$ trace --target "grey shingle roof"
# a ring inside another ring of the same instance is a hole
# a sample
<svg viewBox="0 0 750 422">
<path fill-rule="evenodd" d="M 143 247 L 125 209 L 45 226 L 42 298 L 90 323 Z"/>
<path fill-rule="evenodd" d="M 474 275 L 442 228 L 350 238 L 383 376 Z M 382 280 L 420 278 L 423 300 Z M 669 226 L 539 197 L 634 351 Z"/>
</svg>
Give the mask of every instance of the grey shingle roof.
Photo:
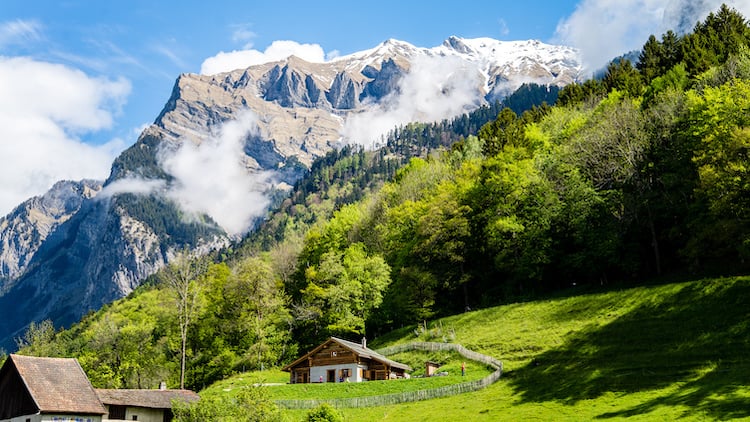
<svg viewBox="0 0 750 422">
<path fill-rule="evenodd" d="M 330 337 L 329 339 L 298 359 L 282 368 L 283 371 L 289 371 L 297 364 L 316 352 L 325 345 L 332 341 L 337 343 L 344 347 L 349 349 L 354 353 L 359 356 L 377 361 L 385 364 L 391 367 L 401 369 L 405 371 L 411 371 L 412 368 L 407 365 L 391 360 L 369 348 L 364 347 L 360 344 L 334 337 Z"/>
<path fill-rule="evenodd" d="M 402 369 L 406 371 L 411 371 L 412 368 L 407 365 L 391 360 L 371 349 L 362 346 L 361 344 L 349 341 L 334 337 L 330 337 L 333 341 L 337 342 L 343 346 L 348 348 L 358 355 L 364 357 L 372 359 L 388 365 L 389 366 Z"/>
<path fill-rule="evenodd" d="M 57 358 L 35 357 L 12 354 L 9 357 L 22 379 L 40 412 L 51 413 L 106 414 L 106 410 L 100 401 L 89 380 L 76 359 L 70 358 Z"/>
<path fill-rule="evenodd" d="M 96 391 L 102 403 L 109 405 L 134 406 L 157 409 L 172 409 L 172 399 L 188 402 L 193 402 L 198 401 L 200 397 L 195 393 L 189 390 L 162 390 L 130 389 L 126 390 L 114 389 L 97 389 Z"/>
</svg>

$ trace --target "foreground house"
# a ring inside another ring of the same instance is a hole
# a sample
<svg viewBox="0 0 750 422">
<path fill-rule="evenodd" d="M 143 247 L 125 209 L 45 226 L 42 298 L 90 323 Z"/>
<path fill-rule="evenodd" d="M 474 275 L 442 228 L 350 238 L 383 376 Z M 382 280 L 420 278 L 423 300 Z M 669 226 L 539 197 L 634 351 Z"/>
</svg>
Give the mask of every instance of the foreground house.
<svg viewBox="0 0 750 422">
<path fill-rule="evenodd" d="M 366 347 L 366 342 L 364 338 L 361 344 L 333 337 L 326 341 L 295 361 L 281 369 L 290 373 L 290 383 L 333 382 L 358 382 L 368 380 L 382 380 L 407 377 L 406 371 L 412 371 L 409 366 L 389 359 L 382 355 Z"/>
<path fill-rule="evenodd" d="M 168 422 L 172 420 L 172 400 L 192 402 L 199 400 L 199 395 L 187 390 L 168 390 L 164 388 L 157 390 L 95 390 L 76 359 L 35 357 L 11 354 L 0 369 L 0 422 L 94 422 L 125 421 Z"/>
<path fill-rule="evenodd" d="M 97 395 L 88 378 L 76 359 L 31 357 L 11 354 L 0 370 L 0 422 L 101 422 L 106 410 Z"/>
<path fill-rule="evenodd" d="M 97 389 L 96 392 L 100 400 L 106 408 L 107 412 L 103 421 L 123 421 L 168 422 L 173 419 L 172 406 L 172 401 L 194 402 L 199 400 L 199 396 L 194 392 L 187 390 L 168 390 L 161 388 L 157 390 L 135 389 Z"/>
</svg>

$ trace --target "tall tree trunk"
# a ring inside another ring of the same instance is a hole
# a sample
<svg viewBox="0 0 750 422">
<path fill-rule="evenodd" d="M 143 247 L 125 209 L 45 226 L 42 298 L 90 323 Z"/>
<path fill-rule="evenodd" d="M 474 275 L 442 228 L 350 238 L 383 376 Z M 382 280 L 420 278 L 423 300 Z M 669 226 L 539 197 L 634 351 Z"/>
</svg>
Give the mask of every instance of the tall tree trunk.
<svg viewBox="0 0 750 422">
<path fill-rule="evenodd" d="M 187 335 L 194 312 L 197 312 L 198 304 L 199 285 L 196 280 L 207 271 L 208 260 L 201 258 L 191 259 L 188 251 L 183 251 L 173 262 L 169 264 L 162 274 L 163 281 L 172 291 L 180 327 L 181 344 L 180 355 L 180 390 L 185 388 Z"/>
<path fill-rule="evenodd" d="M 181 359 L 180 382 L 180 389 L 184 389 L 185 385 L 186 360 L 186 352 L 187 330 L 187 324 L 183 324 L 183 327 L 181 327 Z"/>
</svg>

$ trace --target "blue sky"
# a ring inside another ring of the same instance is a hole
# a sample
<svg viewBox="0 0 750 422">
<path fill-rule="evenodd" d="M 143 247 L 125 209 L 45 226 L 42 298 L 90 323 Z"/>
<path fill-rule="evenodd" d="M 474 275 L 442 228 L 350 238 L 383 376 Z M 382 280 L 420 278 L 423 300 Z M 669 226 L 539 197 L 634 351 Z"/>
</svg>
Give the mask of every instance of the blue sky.
<svg viewBox="0 0 750 422">
<path fill-rule="evenodd" d="M 371 2 L 295 1 L 268 2 L 223 0 L 201 1 L 4 0 L 0 9 L 0 160 L 0 216 L 30 195 L 43 193 L 56 179 L 106 178 L 112 157 L 134 142 L 142 127 L 154 121 L 170 94 L 174 81 L 183 72 L 199 73 L 204 62 L 222 52 L 257 50 L 259 55 L 277 40 L 290 40 L 330 57 L 370 48 L 391 37 L 422 47 L 434 47 L 451 35 L 467 38 L 490 37 L 502 40 L 536 39 L 550 43 L 562 43 L 580 48 L 586 61 L 593 67 L 625 51 L 640 47 L 650 33 L 662 33 L 687 2 L 694 6 L 697 0 L 600 0 L 419 2 L 399 0 Z M 700 0 L 699 14 L 719 4 L 720 0 Z M 743 11 L 750 10 L 750 0 L 730 2 Z"/>
<path fill-rule="evenodd" d="M 576 1 L 482 1 L 452 6 L 424 6 L 428 3 L 385 0 L 377 2 L 289 1 L 279 2 L 259 1 L 183 1 L 179 2 L 141 1 L 28 1 L 4 0 L 0 13 L 0 23 L 24 22 L 31 26 L 28 33 L 0 45 L 0 56 L 28 56 L 38 60 L 67 64 L 90 75 L 111 78 L 125 77 L 133 86 L 112 130 L 83 134 L 87 141 L 102 143 L 113 137 L 131 138 L 133 128 L 154 120 L 169 96 L 174 80 L 182 72 L 199 72 L 205 59 L 218 53 L 250 47 L 262 50 L 276 40 L 289 40 L 320 45 L 326 53 L 335 51 L 346 54 L 372 47 L 389 38 L 396 38 L 419 46 L 430 47 L 440 44 L 448 36 L 551 40 L 559 21 L 573 12 Z M 539 11 L 529 16 L 529 10 Z"/>
</svg>

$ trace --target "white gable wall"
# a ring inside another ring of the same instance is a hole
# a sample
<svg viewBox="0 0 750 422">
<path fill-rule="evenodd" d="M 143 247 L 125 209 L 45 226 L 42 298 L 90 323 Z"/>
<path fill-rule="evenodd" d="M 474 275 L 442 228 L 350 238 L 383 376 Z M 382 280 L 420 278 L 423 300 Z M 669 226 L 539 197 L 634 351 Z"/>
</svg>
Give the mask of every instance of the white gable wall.
<svg viewBox="0 0 750 422">
<path fill-rule="evenodd" d="M 339 378 L 340 370 L 348 368 L 351 375 L 349 379 L 350 382 L 360 382 L 363 380 L 362 376 L 362 372 L 368 368 L 367 365 L 363 365 L 355 363 L 347 363 L 349 364 L 344 364 L 320 366 L 315 366 L 310 368 L 310 382 L 317 383 L 322 379 L 323 383 L 327 381 L 327 374 L 328 370 L 335 370 L 335 375 L 336 377 L 335 382 L 339 382 Z"/>
</svg>

